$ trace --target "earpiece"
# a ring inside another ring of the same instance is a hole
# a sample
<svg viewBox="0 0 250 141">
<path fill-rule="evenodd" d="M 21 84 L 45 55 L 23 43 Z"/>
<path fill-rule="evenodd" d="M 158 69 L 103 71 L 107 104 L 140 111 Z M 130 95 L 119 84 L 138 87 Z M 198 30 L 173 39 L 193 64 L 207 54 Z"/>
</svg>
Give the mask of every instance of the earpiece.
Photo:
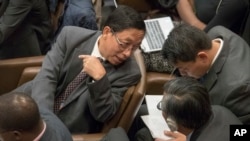
<svg viewBox="0 0 250 141">
<path fill-rule="evenodd" d="M 175 120 L 169 117 L 168 117 L 166 121 L 168 126 L 169 126 L 170 130 L 173 132 L 178 130 L 177 124 Z"/>
</svg>

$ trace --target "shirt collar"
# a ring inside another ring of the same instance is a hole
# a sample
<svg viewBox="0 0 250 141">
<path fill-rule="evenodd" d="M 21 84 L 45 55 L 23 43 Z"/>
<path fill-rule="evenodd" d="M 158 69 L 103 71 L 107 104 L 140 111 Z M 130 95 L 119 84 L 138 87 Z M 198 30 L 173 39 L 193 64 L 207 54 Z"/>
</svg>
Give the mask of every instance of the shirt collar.
<svg viewBox="0 0 250 141">
<path fill-rule="evenodd" d="M 224 41 L 222 39 L 218 38 L 214 40 L 220 42 L 220 46 L 219 49 L 216 54 L 212 62 L 211 67 L 213 65 L 215 61 L 218 57 L 218 56 L 220 53 L 222 49 Z"/>
<path fill-rule="evenodd" d="M 93 52 L 92 50 L 91 56 L 99 57 L 104 60 L 102 61 L 105 61 L 105 59 L 100 53 L 99 49 L 98 42 L 101 37 L 101 34 L 97 39 L 95 44 L 94 47 Z"/>
<path fill-rule="evenodd" d="M 43 135 L 46 129 L 46 124 L 43 120 L 43 129 L 40 133 L 33 141 L 39 141 Z"/>
<path fill-rule="evenodd" d="M 212 66 L 218 57 L 223 47 L 224 41 L 222 39 L 218 38 L 213 40 L 216 41 L 220 42 L 220 46 L 215 56 L 212 61 L 211 65 L 209 66 Z M 209 67 L 209 70 L 206 72 L 208 73 L 210 69 Z"/>
<path fill-rule="evenodd" d="M 190 141 L 190 139 L 193 133 L 193 131 L 187 135 L 186 140 L 186 141 Z"/>
</svg>

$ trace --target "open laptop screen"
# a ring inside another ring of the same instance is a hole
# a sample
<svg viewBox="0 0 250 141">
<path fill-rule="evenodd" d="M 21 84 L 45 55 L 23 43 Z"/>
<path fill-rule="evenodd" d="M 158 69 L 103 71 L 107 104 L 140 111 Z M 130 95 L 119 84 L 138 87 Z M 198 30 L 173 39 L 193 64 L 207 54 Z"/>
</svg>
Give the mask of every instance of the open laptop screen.
<svg viewBox="0 0 250 141">
<path fill-rule="evenodd" d="M 142 42 L 141 47 L 142 48 L 144 52 L 149 52 L 158 51 L 162 49 L 162 46 L 169 33 L 174 27 L 173 23 L 170 17 L 164 17 L 160 18 L 150 19 L 144 20 L 144 21 L 146 25 L 146 34 Z"/>
</svg>

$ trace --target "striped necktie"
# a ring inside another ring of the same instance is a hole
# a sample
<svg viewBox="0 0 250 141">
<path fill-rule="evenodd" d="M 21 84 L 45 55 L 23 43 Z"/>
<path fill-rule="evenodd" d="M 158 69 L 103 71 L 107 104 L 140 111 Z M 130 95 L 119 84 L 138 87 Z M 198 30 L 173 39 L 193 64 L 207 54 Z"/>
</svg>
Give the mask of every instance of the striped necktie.
<svg viewBox="0 0 250 141">
<path fill-rule="evenodd" d="M 75 90 L 77 86 L 79 86 L 80 83 L 86 78 L 87 74 L 84 72 L 80 72 L 75 78 L 74 80 L 69 83 L 64 92 L 57 97 L 54 104 L 54 112 L 56 113 L 63 107 L 66 100 L 71 93 Z"/>
<path fill-rule="evenodd" d="M 81 71 L 73 80 L 73 81 L 70 82 L 63 93 L 58 96 L 55 100 L 54 107 L 54 112 L 57 113 L 58 113 L 59 110 L 64 106 L 65 102 L 68 97 L 79 85 L 84 79 L 86 79 L 87 74 L 86 73 Z M 98 60 L 99 58 L 100 62 L 103 62 L 103 59 L 99 57 Z"/>
</svg>

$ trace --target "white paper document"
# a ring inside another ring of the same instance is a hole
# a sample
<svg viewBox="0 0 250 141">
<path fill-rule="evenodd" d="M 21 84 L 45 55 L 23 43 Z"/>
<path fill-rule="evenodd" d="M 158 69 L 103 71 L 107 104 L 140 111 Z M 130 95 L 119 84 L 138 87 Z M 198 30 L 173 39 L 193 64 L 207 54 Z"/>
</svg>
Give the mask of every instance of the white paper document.
<svg viewBox="0 0 250 141">
<path fill-rule="evenodd" d="M 163 95 L 148 95 L 148 93 L 145 97 L 147 105 L 147 110 L 148 108 L 149 115 L 158 115 L 162 116 L 162 111 L 158 109 L 157 110 L 157 105 L 162 99 Z"/>
<path fill-rule="evenodd" d="M 162 111 L 157 109 L 157 105 L 162 99 L 163 95 L 146 95 L 146 100 L 147 106 L 149 113 L 149 115 L 140 116 L 146 125 L 149 129 L 153 138 L 160 138 L 166 140 L 171 138 L 165 135 L 164 134 L 164 130 L 170 130 L 165 120 L 162 115 Z"/>
<path fill-rule="evenodd" d="M 153 138 L 160 138 L 165 140 L 170 139 L 171 139 L 171 138 L 165 135 L 164 134 L 164 130 L 169 130 L 170 132 L 170 130 L 163 117 L 158 115 L 144 115 L 146 116 L 141 116 L 142 119 L 149 129 Z"/>
</svg>

